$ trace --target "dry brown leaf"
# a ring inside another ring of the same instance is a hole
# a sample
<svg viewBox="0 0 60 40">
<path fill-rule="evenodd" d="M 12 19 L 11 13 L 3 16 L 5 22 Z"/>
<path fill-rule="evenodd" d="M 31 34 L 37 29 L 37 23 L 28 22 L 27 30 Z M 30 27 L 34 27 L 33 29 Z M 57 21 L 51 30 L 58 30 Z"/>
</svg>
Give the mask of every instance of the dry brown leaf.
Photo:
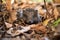
<svg viewBox="0 0 60 40">
<path fill-rule="evenodd" d="M 6 0 L 6 5 L 8 11 L 9 9 L 9 12 L 12 8 L 11 4 L 11 0 Z"/>
<path fill-rule="evenodd" d="M 59 13 L 56 7 L 54 9 L 54 14 L 53 14 L 55 19 L 57 19 L 59 15 Z"/>
<path fill-rule="evenodd" d="M 16 14 L 17 16 L 17 12 L 14 10 L 13 9 L 10 13 L 9 22 L 12 23 L 17 19 Z"/>
<path fill-rule="evenodd" d="M 39 31 L 43 31 L 41 32 L 45 33 L 47 29 L 46 28 L 46 27 L 41 25 L 37 25 L 34 27 L 31 28 L 39 32 Z"/>
<path fill-rule="evenodd" d="M 12 24 L 5 22 L 6 26 L 6 28 L 11 28 L 12 26 Z"/>
<path fill-rule="evenodd" d="M 42 8 L 43 7 L 38 6 L 40 7 L 37 8 L 39 13 L 41 14 L 39 15 L 43 15 L 44 13 L 44 12 Z"/>
</svg>

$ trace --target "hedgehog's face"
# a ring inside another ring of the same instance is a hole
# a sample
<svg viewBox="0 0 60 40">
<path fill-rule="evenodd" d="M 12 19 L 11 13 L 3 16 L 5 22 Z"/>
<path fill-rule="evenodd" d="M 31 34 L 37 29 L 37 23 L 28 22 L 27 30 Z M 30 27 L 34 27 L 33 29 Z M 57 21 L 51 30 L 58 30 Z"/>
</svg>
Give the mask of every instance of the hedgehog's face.
<svg viewBox="0 0 60 40">
<path fill-rule="evenodd" d="M 27 9 L 23 11 L 23 15 L 25 19 L 25 22 L 29 24 L 33 24 L 38 23 L 39 18 L 38 20 L 38 14 L 37 10 L 31 9 Z"/>
</svg>

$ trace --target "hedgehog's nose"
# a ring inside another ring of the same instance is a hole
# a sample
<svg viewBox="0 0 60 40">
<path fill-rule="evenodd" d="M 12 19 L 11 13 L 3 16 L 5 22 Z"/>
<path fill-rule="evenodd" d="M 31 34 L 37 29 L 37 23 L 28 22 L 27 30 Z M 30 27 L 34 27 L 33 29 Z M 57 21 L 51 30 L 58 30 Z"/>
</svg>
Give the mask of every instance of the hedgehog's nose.
<svg viewBox="0 0 60 40">
<path fill-rule="evenodd" d="M 33 22 L 34 21 L 30 20 L 28 22 L 29 25 L 33 24 Z"/>
<path fill-rule="evenodd" d="M 32 24 L 34 22 L 31 20 L 28 22 Z"/>
</svg>

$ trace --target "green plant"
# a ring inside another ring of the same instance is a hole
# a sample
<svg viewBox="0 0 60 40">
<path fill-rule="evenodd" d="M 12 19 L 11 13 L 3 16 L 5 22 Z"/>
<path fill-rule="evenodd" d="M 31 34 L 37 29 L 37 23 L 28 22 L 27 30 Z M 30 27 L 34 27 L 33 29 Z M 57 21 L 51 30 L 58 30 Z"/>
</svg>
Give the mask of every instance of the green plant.
<svg viewBox="0 0 60 40">
<path fill-rule="evenodd" d="M 60 17 L 59 19 L 54 22 L 53 23 L 54 28 L 55 27 L 58 26 L 59 22 L 60 24 Z"/>
</svg>

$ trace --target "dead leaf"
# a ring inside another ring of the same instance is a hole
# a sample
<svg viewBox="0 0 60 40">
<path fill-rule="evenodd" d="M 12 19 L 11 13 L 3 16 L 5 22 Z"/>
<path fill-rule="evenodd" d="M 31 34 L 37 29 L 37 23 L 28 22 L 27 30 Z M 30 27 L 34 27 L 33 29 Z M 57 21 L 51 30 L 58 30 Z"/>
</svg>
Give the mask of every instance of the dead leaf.
<svg viewBox="0 0 60 40">
<path fill-rule="evenodd" d="M 17 12 L 14 10 L 13 9 L 10 13 L 10 15 L 9 20 L 8 18 L 9 23 L 13 23 L 17 18 L 16 14 L 17 16 Z"/>
<path fill-rule="evenodd" d="M 12 26 L 12 24 L 5 22 L 6 26 L 6 28 L 11 28 Z"/>
<path fill-rule="evenodd" d="M 59 13 L 56 7 L 54 9 L 54 14 L 53 14 L 55 19 L 57 19 L 59 15 Z"/>
<path fill-rule="evenodd" d="M 7 10 L 11 11 L 10 10 L 12 9 L 11 0 L 6 0 L 6 4 Z"/>
<path fill-rule="evenodd" d="M 49 18 L 51 19 L 46 19 L 43 23 L 44 26 L 47 26 L 48 22 L 54 18 Z"/>
<path fill-rule="evenodd" d="M 47 29 L 46 28 L 45 26 L 41 25 L 37 25 L 34 27 L 31 28 L 38 32 L 41 31 L 44 33 L 45 33 Z"/>
</svg>

